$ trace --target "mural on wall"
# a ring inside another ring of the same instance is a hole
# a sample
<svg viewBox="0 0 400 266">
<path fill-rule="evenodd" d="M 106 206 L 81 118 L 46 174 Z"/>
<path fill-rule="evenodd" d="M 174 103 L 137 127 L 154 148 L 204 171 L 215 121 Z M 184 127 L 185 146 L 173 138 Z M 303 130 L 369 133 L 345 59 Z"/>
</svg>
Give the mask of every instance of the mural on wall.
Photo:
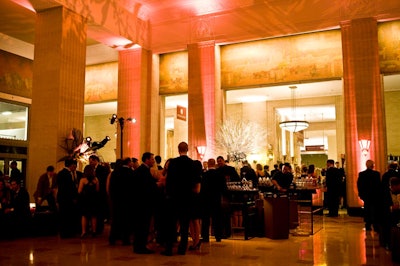
<svg viewBox="0 0 400 266">
<path fill-rule="evenodd" d="M 342 77 L 343 73 L 342 60 L 342 53 L 341 34 L 339 29 L 330 31 L 279 38 L 249 42 L 223 46 L 221 48 L 221 80 L 223 88 L 238 87 L 252 85 L 259 85 L 277 83 L 290 82 L 302 80 L 317 80 Z"/>
<path fill-rule="evenodd" d="M 392 73 L 396 73 L 400 72 L 400 21 L 391 22 L 383 23 L 378 25 L 378 36 L 380 64 L 381 73 L 389 74 Z"/>
<path fill-rule="evenodd" d="M 86 67 L 85 86 L 85 103 L 103 102 L 104 101 L 116 100 L 118 95 L 118 62 L 110 63 L 90 66 Z"/>
<path fill-rule="evenodd" d="M 33 68 L 33 61 L 29 59 L 10 53 L 0 50 L 0 92 L 6 93 L 23 97 L 32 98 L 32 90 Z"/>
<path fill-rule="evenodd" d="M 188 89 L 188 51 L 179 52 L 160 55 L 160 86 L 159 90 L 161 95 L 166 94 L 183 93 L 187 93 Z"/>
</svg>

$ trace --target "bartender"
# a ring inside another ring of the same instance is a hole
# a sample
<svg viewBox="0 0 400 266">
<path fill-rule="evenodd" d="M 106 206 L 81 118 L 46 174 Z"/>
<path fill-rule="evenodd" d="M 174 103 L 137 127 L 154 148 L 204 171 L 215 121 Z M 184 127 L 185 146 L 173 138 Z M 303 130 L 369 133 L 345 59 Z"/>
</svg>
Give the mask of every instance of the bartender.
<svg viewBox="0 0 400 266">
<path fill-rule="evenodd" d="M 276 172 L 272 178 L 272 182 L 276 189 L 281 192 L 286 192 L 292 183 L 293 179 L 292 167 L 291 166 L 289 163 L 284 163 L 281 171 Z"/>
</svg>

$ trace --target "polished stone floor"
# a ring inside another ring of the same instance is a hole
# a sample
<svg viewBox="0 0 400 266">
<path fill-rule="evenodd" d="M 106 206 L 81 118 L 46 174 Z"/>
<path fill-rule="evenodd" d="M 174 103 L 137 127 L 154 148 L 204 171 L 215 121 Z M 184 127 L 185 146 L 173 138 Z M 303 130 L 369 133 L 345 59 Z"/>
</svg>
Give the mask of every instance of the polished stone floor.
<svg viewBox="0 0 400 266">
<path fill-rule="evenodd" d="M 133 254 L 131 246 L 109 246 L 106 235 L 82 240 L 78 238 L 72 239 L 61 239 L 57 236 L 50 236 L 20 239 L 9 241 L 0 241 L 0 265 L 111 265 L 115 266 L 122 265 L 163 265 L 167 266 L 188 265 L 192 266 L 199 265 L 212 265 L 216 266 L 235 265 L 335 265 L 399 265 L 392 263 L 390 252 L 379 246 L 378 235 L 372 231 L 364 231 L 361 217 L 350 217 L 342 213 L 339 218 L 322 217 L 323 228 L 312 236 L 295 236 L 291 235 L 285 240 L 274 240 L 266 238 L 253 238 L 248 240 L 236 239 L 224 239 L 219 244 L 212 238 L 210 243 L 203 243 L 200 250 L 187 252 L 186 256 L 176 255 L 167 258 L 159 253 L 163 249 L 152 243 L 149 247 L 156 250 L 156 254 L 146 255 Z"/>
</svg>

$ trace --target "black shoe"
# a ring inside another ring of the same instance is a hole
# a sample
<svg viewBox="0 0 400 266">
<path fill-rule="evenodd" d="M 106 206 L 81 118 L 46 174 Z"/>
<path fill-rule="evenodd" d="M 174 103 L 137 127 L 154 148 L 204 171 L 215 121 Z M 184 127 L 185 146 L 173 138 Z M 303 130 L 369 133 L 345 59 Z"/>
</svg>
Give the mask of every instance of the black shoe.
<svg viewBox="0 0 400 266">
<path fill-rule="evenodd" d="M 200 241 L 203 242 L 208 243 L 209 242 L 209 238 L 205 238 Z"/>
<path fill-rule="evenodd" d="M 181 255 L 185 255 L 186 253 L 187 246 L 179 245 L 178 248 L 177 254 Z"/>
<path fill-rule="evenodd" d="M 134 253 L 139 254 L 151 254 L 155 253 L 154 251 L 146 248 L 142 249 L 134 249 Z"/>
<path fill-rule="evenodd" d="M 184 250 L 178 250 L 177 253 L 179 255 L 185 255 L 186 253 L 186 251 Z"/>
<path fill-rule="evenodd" d="M 123 241 L 122 244 L 123 246 L 127 246 L 131 245 L 131 242 L 129 241 Z"/>
<path fill-rule="evenodd" d="M 173 251 L 167 250 L 163 251 L 159 254 L 166 256 L 172 256 L 173 255 L 172 252 Z"/>
</svg>

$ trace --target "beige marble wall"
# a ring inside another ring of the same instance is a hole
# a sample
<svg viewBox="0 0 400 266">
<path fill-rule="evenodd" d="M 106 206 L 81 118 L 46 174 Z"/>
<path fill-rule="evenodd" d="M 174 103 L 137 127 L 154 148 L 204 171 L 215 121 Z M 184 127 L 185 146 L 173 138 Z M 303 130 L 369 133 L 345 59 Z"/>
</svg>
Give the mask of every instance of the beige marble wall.
<svg viewBox="0 0 400 266">
<path fill-rule="evenodd" d="M 396 155 L 400 155 L 400 112 L 399 114 L 400 108 L 400 91 L 389 91 L 385 93 L 385 113 L 386 117 L 387 137 L 388 154 Z"/>
</svg>

